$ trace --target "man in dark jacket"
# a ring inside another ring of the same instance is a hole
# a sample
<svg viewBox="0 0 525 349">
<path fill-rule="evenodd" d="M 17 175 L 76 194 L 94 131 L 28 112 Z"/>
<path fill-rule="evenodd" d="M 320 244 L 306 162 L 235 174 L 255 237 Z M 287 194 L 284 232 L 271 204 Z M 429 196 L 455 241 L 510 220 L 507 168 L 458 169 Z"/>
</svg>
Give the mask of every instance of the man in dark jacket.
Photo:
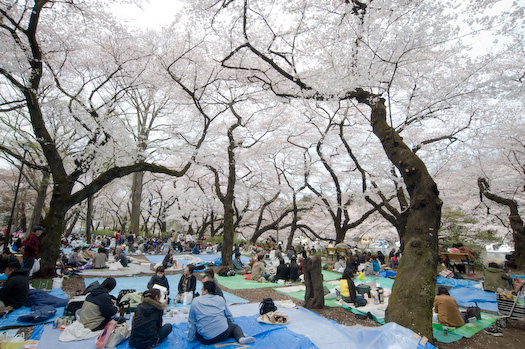
<svg viewBox="0 0 525 349">
<path fill-rule="evenodd" d="M 117 312 L 116 299 L 108 294 L 109 292 L 115 288 L 116 282 L 114 278 L 107 278 L 100 286 L 92 290 L 88 295 L 80 311 L 79 322 L 85 327 L 94 331 L 103 329 L 106 325 Z"/>
<path fill-rule="evenodd" d="M 40 226 L 35 226 L 30 234 L 26 238 L 23 242 L 24 249 L 23 256 L 23 268 L 29 270 L 33 267 L 34 262 L 35 258 L 38 258 L 40 241 L 39 240 L 40 236 L 43 232 L 44 229 Z"/>
<path fill-rule="evenodd" d="M 17 260 L 9 263 L 5 270 L 5 273 L 8 277 L 7 281 L 0 290 L 0 309 L 9 306 L 15 309 L 20 308 L 26 301 L 29 289 L 29 283 L 27 273 L 25 270 L 20 270 L 20 264 Z"/>
</svg>

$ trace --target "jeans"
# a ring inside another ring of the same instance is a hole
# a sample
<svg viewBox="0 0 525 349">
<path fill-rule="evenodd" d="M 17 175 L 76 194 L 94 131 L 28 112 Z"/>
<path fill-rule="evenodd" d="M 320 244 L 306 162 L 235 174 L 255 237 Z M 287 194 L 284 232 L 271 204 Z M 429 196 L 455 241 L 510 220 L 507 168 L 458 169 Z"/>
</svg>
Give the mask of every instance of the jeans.
<svg viewBox="0 0 525 349">
<path fill-rule="evenodd" d="M 208 340 L 203 337 L 198 333 L 196 335 L 197 339 L 202 343 L 206 345 L 213 344 L 215 343 L 224 341 L 231 337 L 235 338 L 236 341 L 239 341 L 240 338 L 244 337 L 244 334 L 241 328 L 237 325 L 231 322 L 228 322 L 228 328 L 222 333 L 214 338 Z"/>
</svg>

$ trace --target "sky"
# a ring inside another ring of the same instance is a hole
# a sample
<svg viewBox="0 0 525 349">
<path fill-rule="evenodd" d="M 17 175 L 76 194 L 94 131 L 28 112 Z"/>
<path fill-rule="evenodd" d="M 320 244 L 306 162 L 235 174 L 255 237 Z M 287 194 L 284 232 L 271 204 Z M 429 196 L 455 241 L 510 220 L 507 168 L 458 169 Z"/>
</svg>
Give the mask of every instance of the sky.
<svg viewBox="0 0 525 349">
<path fill-rule="evenodd" d="M 169 24 L 174 17 L 174 15 L 182 6 L 184 0 L 149 0 L 141 3 L 142 10 L 138 5 L 130 5 L 114 4 L 113 6 L 117 15 L 122 17 L 127 20 L 129 20 L 131 24 L 141 28 L 153 28 Z"/>
</svg>

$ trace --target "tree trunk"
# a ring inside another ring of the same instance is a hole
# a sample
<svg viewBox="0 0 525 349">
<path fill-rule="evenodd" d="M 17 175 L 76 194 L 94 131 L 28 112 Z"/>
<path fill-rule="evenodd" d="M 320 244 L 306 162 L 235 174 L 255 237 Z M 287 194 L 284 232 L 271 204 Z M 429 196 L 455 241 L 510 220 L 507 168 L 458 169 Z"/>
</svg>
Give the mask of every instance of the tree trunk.
<svg viewBox="0 0 525 349">
<path fill-rule="evenodd" d="M 61 202 L 60 197 L 54 195 L 50 204 L 50 209 L 43 222 L 46 231 L 40 236 L 40 247 L 41 267 L 40 271 L 38 273 L 38 277 L 54 277 L 56 274 L 56 263 L 59 253 L 61 241 L 61 237 L 64 227 L 65 216 L 70 207 L 68 203 Z"/>
<path fill-rule="evenodd" d="M 303 261 L 304 277 L 306 289 L 305 298 L 305 307 L 309 309 L 322 309 L 324 306 L 324 293 L 321 260 L 320 256 L 317 255 L 307 258 Z"/>
<path fill-rule="evenodd" d="M 141 210 L 140 209 L 142 197 L 143 183 L 144 172 L 135 172 L 132 177 L 132 196 L 130 224 L 130 231 L 135 234 L 138 234 L 140 225 Z"/>
<path fill-rule="evenodd" d="M 516 201 L 511 199 L 505 198 L 490 192 L 488 181 L 484 178 L 478 178 L 478 185 L 480 192 L 480 199 L 482 199 L 482 195 L 488 199 L 497 203 L 509 207 L 509 220 L 513 234 L 514 248 L 513 256 L 518 268 L 522 270 L 525 269 L 525 228 L 524 223 L 520 216 L 518 205 Z"/>
<path fill-rule="evenodd" d="M 86 239 L 87 243 L 90 243 L 92 232 L 91 228 L 93 219 L 92 215 L 93 211 L 93 204 L 94 196 L 92 195 L 88 197 L 87 202 L 86 223 Z"/>
<path fill-rule="evenodd" d="M 42 213 L 43 209 L 50 180 L 50 172 L 43 172 L 42 178 L 39 189 L 37 192 L 37 197 L 35 201 L 34 208 L 31 218 L 30 227 L 31 228 L 37 225 L 40 225 L 42 220 Z"/>
<path fill-rule="evenodd" d="M 385 318 L 386 322 L 394 322 L 411 329 L 422 336 L 433 339 L 432 326 L 432 310 L 435 293 L 436 272 L 438 257 L 438 232 L 441 222 L 441 208 L 442 204 L 437 187 L 420 158 L 410 150 L 396 131 L 389 126 L 386 121 L 386 109 L 382 98 L 374 97 L 362 90 L 358 90 L 356 98 L 361 102 L 368 104 L 372 109 L 371 116 L 373 131 L 380 141 L 390 161 L 397 167 L 403 178 L 410 200 L 410 204 L 403 236 L 399 237 L 404 248 Z"/>
<path fill-rule="evenodd" d="M 222 262 L 222 266 L 232 267 L 232 259 L 234 239 L 235 232 L 234 225 L 234 213 L 233 204 L 230 202 L 226 202 L 224 205 L 224 218 L 223 239 L 223 243 L 221 252 Z"/>
</svg>

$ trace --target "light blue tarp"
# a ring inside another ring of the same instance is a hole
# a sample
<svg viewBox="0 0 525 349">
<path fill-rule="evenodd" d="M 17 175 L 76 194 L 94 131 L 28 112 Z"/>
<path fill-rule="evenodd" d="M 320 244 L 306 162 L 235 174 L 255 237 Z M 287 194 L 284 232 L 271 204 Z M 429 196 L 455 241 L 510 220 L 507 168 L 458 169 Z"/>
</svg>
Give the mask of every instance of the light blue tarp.
<svg viewBox="0 0 525 349">
<path fill-rule="evenodd" d="M 424 346 L 419 343 L 421 338 L 409 330 L 394 323 L 390 323 L 384 326 L 371 328 L 360 326 L 347 327 L 322 317 L 315 313 L 303 308 L 283 309 L 289 316 L 289 322 L 287 326 L 260 324 L 256 321 L 258 314 L 258 303 L 234 305 L 230 307 L 236 323 L 240 325 L 245 333 L 256 338 L 256 342 L 244 347 L 257 348 L 284 348 L 289 349 L 298 348 L 319 348 L 334 349 L 355 347 L 360 349 L 399 348 L 407 349 L 414 348 L 434 348 L 428 341 Z M 186 342 L 187 316 L 179 313 L 176 318 L 164 317 L 164 323 L 173 323 L 173 331 L 168 337 L 158 348 L 216 348 L 221 345 L 203 346 L 196 342 Z M 62 343 L 57 340 L 61 330 L 54 329 L 49 324 L 36 329 L 34 339 L 40 339 L 38 349 L 58 347 L 62 349 L 90 349 L 94 347 L 95 339 L 66 343 Z M 120 349 L 128 348 L 127 341 L 116 347 Z"/>
<path fill-rule="evenodd" d="M 198 258 L 206 262 L 214 262 L 217 258 L 221 257 L 221 254 L 208 254 L 205 253 L 201 254 L 174 254 L 174 257 L 181 256 L 186 256 Z M 165 256 L 166 255 L 144 255 L 151 263 L 156 264 L 162 262 Z M 177 259 L 178 262 L 184 266 L 189 263 L 190 259 Z M 251 259 L 241 254 L 241 263 L 249 263 L 250 260 Z"/>
<path fill-rule="evenodd" d="M 134 289 L 137 291 L 142 292 L 147 290 L 147 284 L 150 280 L 152 276 L 137 276 L 133 277 L 121 277 L 115 278 L 116 282 L 116 287 L 110 294 L 116 297 L 121 290 L 130 289 Z M 181 277 L 181 273 L 176 275 L 166 275 L 170 286 L 170 297 L 173 299 L 177 292 L 177 288 Z M 247 300 L 227 292 L 223 292 L 227 303 L 245 303 Z M 97 280 L 101 285 L 105 278 L 84 278 L 84 282 L 86 286 Z M 202 283 L 197 281 L 196 291 L 201 293 Z M 168 306 L 169 309 L 177 307 L 183 307 L 180 304 L 176 305 L 171 302 Z"/>
<path fill-rule="evenodd" d="M 453 278 L 437 277 L 437 281 L 436 284 L 438 285 L 451 286 L 449 287 L 460 286 L 473 286 L 481 282 L 472 280 L 464 279 L 457 279 Z"/>
<path fill-rule="evenodd" d="M 468 286 L 456 286 L 449 290 L 450 295 L 456 299 L 457 303 L 461 306 L 466 307 L 473 306 L 477 303 L 478 307 L 484 310 L 496 312 L 498 311 L 497 304 L 496 294 L 492 292 L 483 291 L 483 290 Z"/>
<path fill-rule="evenodd" d="M 20 316 L 27 315 L 33 312 L 30 307 L 22 307 L 15 310 L 6 316 L 0 319 L 0 328 L 3 328 L 11 326 L 31 326 L 35 324 L 25 322 L 21 322 L 17 320 Z M 49 293 L 50 295 L 62 298 L 67 298 L 61 288 L 54 288 Z M 55 316 L 45 321 L 45 323 L 49 323 L 54 321 L 54 319 L 63 316 L 64 311 L 65 307 L 58 307 Z"/>
</svg>

